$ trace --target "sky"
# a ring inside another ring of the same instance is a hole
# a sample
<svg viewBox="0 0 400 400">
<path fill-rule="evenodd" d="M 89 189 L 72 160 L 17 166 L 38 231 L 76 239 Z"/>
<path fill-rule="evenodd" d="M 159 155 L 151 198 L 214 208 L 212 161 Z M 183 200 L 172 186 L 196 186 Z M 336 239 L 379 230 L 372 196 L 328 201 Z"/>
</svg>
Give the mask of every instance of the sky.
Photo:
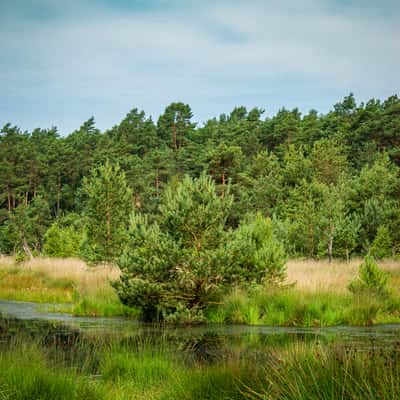
<svg viewBox="0 0 400 400">
<path fill-rule="evenodd" d="M 0 0 L 0 127 L 9 122 L 25 130 L 57 126 L 63 136 L 76 129 L 87 119 L 94 115 L 98 129 L 105 130 L 120 122 L 133 107 L 143 110 L 156 120 L 170 102 L 179 101 L 190 104 L 196 121 L 201 124 L 208 119 L 230 111 L 236 106 L 265 108 L 265 116 L 271 116 L 283 107 L 290 108 L 298 107 L 304 114 L 312 108 L 325 113 L 352 91 L 358 101 L 366 101 L 373 97 L 383 99 L 400 92 L 400 0 L 280 0 L 197 0 L 67 0 Z"/>
</svg>

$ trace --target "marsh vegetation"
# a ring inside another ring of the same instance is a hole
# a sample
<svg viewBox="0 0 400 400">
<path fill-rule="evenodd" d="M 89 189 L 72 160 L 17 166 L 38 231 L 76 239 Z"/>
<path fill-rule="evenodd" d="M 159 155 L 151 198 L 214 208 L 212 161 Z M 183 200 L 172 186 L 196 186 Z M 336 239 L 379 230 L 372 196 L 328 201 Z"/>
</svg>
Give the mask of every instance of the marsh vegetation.
<svg viewBox="0 0 400 400">
<path fill-rule="evenodd" d="M 204 311 L 205 321 L 212 323 L 222 323 L 291 326 L 307 326 L 366 325 L 384 323 L 398 323 L 400 318 L 400 262 L 392 260 L 381 261 L 378 267 L 387 274 L 386 287 L 390 295 L 384 297 L 369 292 L 363 293 L 354 293 L 349 290 L 349 285 L 359 276 L 359 267 L 364 260 L 356 259 L 349 263 L 336 261 L 331 264 L 325 261 L 297 260 L 288 261 L 285 279 L 280 286 L 269 286 L 239 287 L 227 291 L 217 304 L 210 304 Z M 140 317 L 140 310 L 124 306 L 110 284 L 121 276 L 118 268 L 111 265 L 93 267 L 78 259 L 39 258 L 18 264 L 10 257 L 2 257 L 0 261 L 0 298 L 4 299 L 54 304 L 51 310 L 81 316 L 123 316 L 136 319 Z"/>
<path fill-rule="evenodd" d="M 240 107 L 198 126 L 193 122 L 190 106 L 184 103 L 170 103 L 156 123 L 143 112 L 133 108 L 119 124 L 101 133 L 92 117 L 65 138 L 59 135 L 56 128 L 24 132 L 8 123 L 0 132 L 0 299 L 41 303 L 49 311 L 72 316 L 126 318 L 118 320 L 136 327 L 140 321 L 158 323 L 153 333 L 138 337 L 124 331 L 117 335 L 82 332 L 79 328 L 42 326 L 37 333 L 32 331 L 37 323 L 29 319 L 24 325 L 7 317 L 1 318 L 0 395 L 7 399 L 130 399 L 283 399 L 364 398 L 399 399 L 399 349 L 396 343 L 352 343 L 303 340 L 260 341 L 257 335 L 247 342 L 229 343 L 218 335 L 192 338 L 180 335 L 172 339 L 168 329 L 206 324 L 288 327 L 363 326 L 400 323 L 400 250 L 399 98 L 395 95 L 383 101 L 373 99 L 359 105 L 351 93 L 324 115 L 313 110 L 302 116 L 298 109 L 280 111 L 274 116 L 263 118 L 264 110 Z"/>
<path fill-rule="evenodd" d="M 106 333 L 98 330 L 85 332 L 52 323 L 2 319 L 0 326 L 0 385 L 3 399 L 18 399 L 168 399 L 312 399 L 330 398 L 373 399 L 396 399 L 400 394 L 400 346 L 397 332 L 388 330 L 359 332 L 358 341 L 338 335 L 333 330 L 330 336 L 325 336 L 316 331 L 291 334 L 287 332 L 260 334 L 253 333 L 229 336 L 225 334 L 199 331 L 190 333 L 162 327 L 146 331 L 138 329 L 122 335 L 120 329 Z"/>
</svg>

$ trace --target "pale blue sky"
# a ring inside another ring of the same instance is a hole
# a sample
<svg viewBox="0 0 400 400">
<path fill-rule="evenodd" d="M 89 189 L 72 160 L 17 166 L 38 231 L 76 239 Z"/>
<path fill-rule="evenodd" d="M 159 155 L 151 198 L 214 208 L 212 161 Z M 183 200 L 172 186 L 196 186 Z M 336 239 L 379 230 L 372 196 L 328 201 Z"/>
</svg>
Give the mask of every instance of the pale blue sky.
<svg viewBox="0 0 400 400">
<path fill-rule="evenodd" d="M 283 106 L 290 108 L 298 106 L 304 113 L 313 108 L 325 113 L 336 102 L 352 91 L 361 102 L 373 97 L 383 98 L 400 92 L 400 2 L 389 0 L 374 1 L 316 0 L 297 1 L 239 0 L 235 1 L 125 0 L 0 0 L 0 125 L 10 122 L 28 130 L 56 125 L 63 134 L 68 134 L 93 114 L 99 128 L 103 130 L 117 124 L 131 108 L 137 107 L 156 118 L 171 101 L 182 101 L 191 104 L 195 120 L 200 123 L 240 105 L 262 107 L 269 116 Z"/>
</svg>

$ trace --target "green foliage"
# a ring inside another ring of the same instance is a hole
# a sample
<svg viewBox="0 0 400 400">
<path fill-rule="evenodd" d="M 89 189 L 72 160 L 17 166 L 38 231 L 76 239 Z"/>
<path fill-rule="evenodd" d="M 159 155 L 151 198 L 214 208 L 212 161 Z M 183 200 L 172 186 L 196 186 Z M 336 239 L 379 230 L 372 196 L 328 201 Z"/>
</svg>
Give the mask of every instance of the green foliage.
<svg viewBox="0 0 400 400">
<path fill-rule="evenodd" d="M 366 256 L 363 263 L 360 265 L 359 272 L 359 276 L 354 280 L 350 284 L 348 288 L 354 294 L 358 295 L 363 294 L 369 295 L 388 296 L 388 290 L 386 286 L 387 285 L 388 277 L 387 273 L 379 269 L 378 265 L 374 259 L 374 258 L 370 256 Z"/>
<path fill-rule="evenodd" d="M 339 181 L 340 178 L 344 173 L 347 167 L 347 161 L 340 144 L 331 140 L 323 139 L 314 143 L 310 156 L 313 174 L 318 181 L 329 185 L 336 185 Z"/>
<path fill-rule="evenodd" d="M 356 215 L 351 216 L 347 215 L 340 219 L 336 227 L 335 236 L 334 256 L 349 260 L 350 256 L 356 248 L 357 244 L 358 237 L 359 231 L 361 227 L 359 219 Z"/>
<path fill-rule="evenodd" d="M 144 319 L 152 319 L 170 317 L 175 313 L 180 313 L 185 309 L 190 309 L 200 318 L 202 309 L 216 294 L 226 279 L 224 272 L 224 256 L 222 248 L 226 218 L 232 201 L 230 196 L 219 197 L 216 193 L 214 184 L 209 177 L 204 175 L 194 181 L 187 177 L 176 187 L 170 187 L 166 192 L 160 208 L 160 223 L 150 224 L 143 216 L 132 214 L 128 241 L 123 254 L 118 263 L 123 273 L 121 280 L 116 286 L 121 299 L 125 304 L 142 308 Z"/>
<path fill-rule="evenodd" d="M 392 256 L 392 246 L 393 248 L 391 236 L 389 230 L 386 226 L 382 225 L 378 229 L 374 240 L 371 246 L 370 251 L 370 255 L 378 259 L 386 258 Z"/>
<path fill-rule="evenodd" d="M 78 256 L 81 244 L 84 239 L 83 233 L 78 231 L 72 226 L 62 227 L 59 223 L 55 222 L 51 226 L 45 233 L 44 238 L 43 253 L 48 256 L 53 257 L 74 257 Z"/>
<path fill-rule="evenodd" d="M 157 125 L 158 134 L 160 138 L 174 150 L 176 151 L 180 149 L 185 145 L 195 126 L 191 121 L 192 113 L 189 105 L 178 102 L 170 104 L 159 118 Z"/>
<path fill-rule="evenodd" d="M 32 257 L 33 252 L 38 252 L 42 250 L 43 238 L 48 226 L 50 219 L 50 212 L 48 204 L 42 197 L 38 196 L 28 204 L 22 202 L 9 213 L 9 218 L 1 228 L 2 238 L 0 241 L 2 247 L 10 251 L 13 243 L 12 251 L 19 253 L 24 252 L 28 257 Z"/>
<path fill-rule="evenodd" d="M 234 198 L 227 214 L 225 230 L 239 226 L 244 215 L 260 212 L 274 220 L 285 243 L 285 249 L 289 256 L 350 258 L 367 254 L 375 239 L 381 239 L 380 226 L 386 226 L 394 254 L 400 247 L 400 173 L 400 144 L 398 132 L 400 121 L 400 99 L 395 95 L 384 100 L 372 99 L 358 105 L 353 95 L 348 95 L 325 115 L 312 110 L 303 117 L 298 109 L 281 109 L 274 115 L 263 118 L 263 110 L 256 108 L 248 110 L 241 105 L 196 127 L 190 105 L 179 102 L 169 104 L 156 123 L 141 110 L 134 108 L 115 126 L 103 132 L 97 128 L 93 116 L 67 136 L 60 136 L 56 128 L 41 129 L 25 132 L 9 123 L 0 129 L 0 252 L 6 254 L 23 253 L 30 257 L 43 251 L 43 236 L 52 224 L 60 221 L 60 216 L 75 212 L 86 225 L 87 238 L 81 249 L 81 256 L 92 262 L 113 261 L 121 255 L 132 205 L 150 220 L 161 222 L 159 208 L 169 187 L 187 175 L 194 179 L 207 172 L 214 180 L 218 195 L 227 195 L 227 186 Z M 105 172 L 108 159 L 119 165 L 119 169 Z M 378 242 L 372 250 L 378 258 L 380 251 Z M 384 256 L 390 255 L 386 248 L 382 250 Z M 110 216 L 107 229 L 107 208 Z"/>
<path fill-rule="evenodd" d="M 106 164 L 92 170 L 89 178 L 84 177 L 83 186 L 83 191 L 86 197 L 84 212 L 85 220 L 86 239 L 82 246 L 82 254 L 85 259 L 91 262 L 95 262 L 113 261 L 120 255 L 122 248 L 127 236 L 127 229 L 128 221 L 133 205 L 133 198 L 131 189 L 127 186 L 125 175 L 118 165 L 113 166 L 108 161 Z"/>
<path fill-rule="evenodd" d="M 195 181 L 186 176 L 181 183 L 168 189 L 160 206 L 160 214 L 159 223 L 150 224 L 145 217 L 136 214 L 132 216 L 127 245 L 119 262 L 122 273 L 121 281 L 114 284 L 123 303 L 140 308 L 144 318 L 152 320 L 162 318 L 172 322 L 183 320 L 195 322 L 203 319 L 203 309 L 218 298 L 228 285 L 241 282 L 261 282 L 281 280 L 284 275 L 285 258 L 283 249 L 273 236 L 271 221 L 267 220 L 259 215 L 240 226 L 236 232 L 229 233 L 225 230 L 227 216 L 233 200 L 228 192 L 221 196 L 217 195 L 215 185 L 209 177 L 203 175 Z"/>
<path fill-rule="evenodd" d="M 227 245 L 227 253 L 230 257 L 231 269 L 231 273 L 235 276 L 237 281 L 244 281 L 258 283 L 264 283 L 281 282 L 285 277 L 285 271 L 286 257 L 284 249 L 280 242 L 274 236 L 272 221 L 259 213 L 250 217 L 234 231 L 231 239 Z"/>
</svg>

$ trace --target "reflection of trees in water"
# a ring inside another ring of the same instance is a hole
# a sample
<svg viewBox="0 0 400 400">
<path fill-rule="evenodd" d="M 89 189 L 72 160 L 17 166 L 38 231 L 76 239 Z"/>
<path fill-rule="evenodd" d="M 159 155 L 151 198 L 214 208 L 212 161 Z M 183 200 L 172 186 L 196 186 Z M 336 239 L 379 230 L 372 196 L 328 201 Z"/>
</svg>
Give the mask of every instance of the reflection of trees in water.
<svg viewBox="0 0 400 400">
<path fill-rule="evenodd" d="M 228 355 L 229 349 L 226 345 L 226 341 L 223 336 L 212 332 L 208 332 L 200 335 L 185 337 L 178 341 L 178 349 L 183 352 L 188 360 L 189 361 L 205 363 L 214 363 L 222 360 Z"/>
<path fill-rule="evenodd" d="M 330 334 L 303 331 L 289 332 L 277 329 L 277 333 L 247 332 L 229 331 L 228 325 L 223 332 L 207 327 L 196 329 L 188 327 L 142 326 L 129 333 L 122 331 L 103 332 L 105 330 L 86 332 L 58 323 L 42 320 L 20 320 L 12 318 L 4 318 L 0 318 L 0 351 L 7 351 L 12 344 L 29 343 L 42 347 L 49 359 L 74 367 L 78 370 L 83 368 L 93 374 L 98 372 L 100 363 L 104 355 L 114 351 L 132 354 L 132 356 L 145 354 L 163 354 L 166 358 L 180 359 L 189 365 L 222 363 L 226 361 L 248 361 L 261 364 L 270 363 L 279 352 L 296 344 L 314 345 L 340 344 L 345 348 L 351 348 L 364 351 L 372 349 L 387 348 L 394 344 L 393 338 L 378 333 L 374 336 L 362 336 L 358 330 L 353 330 L 353 335 L 344 336 L 331 330 Z"/>
</svg>

